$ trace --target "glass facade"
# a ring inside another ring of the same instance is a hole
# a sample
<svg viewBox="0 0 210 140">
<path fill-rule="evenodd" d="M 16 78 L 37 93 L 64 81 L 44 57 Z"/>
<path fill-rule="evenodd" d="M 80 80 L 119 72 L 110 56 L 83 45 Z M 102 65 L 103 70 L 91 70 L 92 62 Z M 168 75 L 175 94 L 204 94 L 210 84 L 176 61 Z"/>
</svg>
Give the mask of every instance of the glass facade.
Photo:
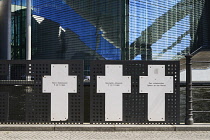
<svg viewBox="0 0 210 140">
<path fill-rule="evenodd" d="M 143 60 L 163 60 L 178 59 L 183 56 L 187 54 L 204 45 L 203 43 L 197 44 L 196 43 L 202 36 L 201 34 L 199 37 L 199 23 L 203 22 L 202 15 L 205 9 L 205 0 L 129 0 L 129 28 L 128 30 L 129 34 L 128 43 L 128 59 Z"/>
<path fill-rule="evenodd" d="M 179 59 L 188 53 L 192 52 L 201 47 L 205 48 L 209 48 L 209 8 L 209 0 L 32 0 L 32 59 L 65 59 L 69 60 L 73 59 L 94 60 L 164 60 Z M 25 59 L 25 40 L 26 0 L 12 0 L 12 59 Z"/>
<path fill-rule="evenodd" d="M 121 60 L 121 52 L 120 48 L 122 43 L 121 35 L 125 34 L 121 31 L 123 20 L 122 9 L 121 5 L 123 4 L 121 0 L 79 0 L 75 1 L 75 0 L 33 0 L 33 34 L 32 38 L 33 52 L 33 59 L 74 59 L 97 60 Z"/>
<path fill-rule="evenodd" d="M 16 59 L 25 59 L 26 57 L 25 52 L 26 54 L 26 0 L 12 0 L 11 13 L 12 11 L 11 22 L 11 46 L 12 56 L 11 54 L 13 60 Z"/>
</svg>

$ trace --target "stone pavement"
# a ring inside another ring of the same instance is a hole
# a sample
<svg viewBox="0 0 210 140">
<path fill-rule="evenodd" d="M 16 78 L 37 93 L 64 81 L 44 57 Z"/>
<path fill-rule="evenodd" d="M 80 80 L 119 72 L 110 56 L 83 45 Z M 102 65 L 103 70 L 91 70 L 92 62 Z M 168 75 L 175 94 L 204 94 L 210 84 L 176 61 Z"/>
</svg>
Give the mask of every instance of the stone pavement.
<svg viewBox="0 0 210 140">
<path fill-rule="evenodd" d="M 130 125 L 126 125 L 120 124 L 116 125 L 100 124 L 76 124 L 78 125 L 70 124 L 24 124 L 0 124 L 0 131 L 113 131 L 111 132 L 120 131 L 210 131 L 210 124 L 204 123 L 206 124 L 202 123 L 201 124 L 187 125 L 182 124 L 180 125 L 135 125 L 136 124 Z"/>
<path fill-rule="evenodd" d="M 90 124 L 72 125 L 60 125 L 56 124 L 46 125 L 34 125 L 36 124 L 25 125 L 15 124 L 17 125 L 7 124 L 0 124 L 0 140 L 58 140 L 116 140 L 173 140 L 210 140 L 210 124 L 205 124 L 183 125 L 185 124 L 177 125 L 94 125 Z"/>
<path fill-rule="evenodd" d="M 0 131 L 0 139 L 3 140 L 209 140 L 210 138 L 210 131 L 118 131 L 113 132 L 107 131 L 108 132 L 92 131 Z"/>
</svg>

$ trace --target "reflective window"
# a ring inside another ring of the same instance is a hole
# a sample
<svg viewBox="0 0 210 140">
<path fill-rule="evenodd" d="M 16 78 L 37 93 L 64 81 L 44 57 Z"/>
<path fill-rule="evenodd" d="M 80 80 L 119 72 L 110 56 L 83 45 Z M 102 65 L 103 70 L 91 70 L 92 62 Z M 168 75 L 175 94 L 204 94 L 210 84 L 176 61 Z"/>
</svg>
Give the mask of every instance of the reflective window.
<svg viewBox="0 0 210 140">
<path fill-rule="evenodd" d="M 122 27 L 121 20 L 123 20 L 121 13 L 122 12 L 121 5 L 121 0 L 64 0 L 33 0 L 33 43 L 33 58 L 38 59 L 73 59 L 96 60 L 121 60 L 121 49 L 120 49 L 122 42 L 121 37 L 122 33 L 121 29 Z"/>
<path fill-rule="evenodd" d="M 202 44 L 197 44 L 197 46 L 193 46 L 197 40 L 196 36 L 198 31 L 199 21 L 202 15 L 203 10 L 205 1 L 203 0 L 198 1 L 180 0 L 129 0 L 129 35 L 128 46 L 129 50 L 128 53 L 129 59 L 140 60 L 161 60 L 178 59 L 182 57 L 194 49 L 202 46 Z"/>
<path fill-rule="evenodd" d="M 208 46 L 208 31 L 208 26 L 206 18 L 207 13 L 205 9 L 206 0 L 192 1 L 194 0 L 130 0 L 126 3 L 127 0 L 32 0 L 32 59 L 65 59 L 69 60 L 73 59 L 94 60 L 163 60 L 178 59 L 202 46 Z M 19 58 L 24 58 L 25 50 L 25 18 L 26 0 L 12 0 L 12 9 L 13 15 L 12 20 L 13 24 L 12 29 L 12 42 L 14 59 Z"/>
</svg>

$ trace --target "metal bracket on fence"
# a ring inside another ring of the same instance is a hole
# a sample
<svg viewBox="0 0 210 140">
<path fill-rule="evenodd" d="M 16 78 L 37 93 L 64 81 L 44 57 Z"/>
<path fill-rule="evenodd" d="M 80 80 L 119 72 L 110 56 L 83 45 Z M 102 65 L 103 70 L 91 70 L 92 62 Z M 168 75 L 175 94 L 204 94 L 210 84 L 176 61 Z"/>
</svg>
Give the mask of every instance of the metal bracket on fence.
<svg viewBox="0 0 210 140">
<path fill-rule="evenodd" d="M 192 69 L 191 71 L 192 62 L 191 64 L 192 55 L 187 55 L 186 58 L 186 113 L 185 124 L 188 125 L 192 125 L 194 122 L 193 117 L 193 113 L 192 102 L 193 104 L 192 97 Z"/>
</svg>

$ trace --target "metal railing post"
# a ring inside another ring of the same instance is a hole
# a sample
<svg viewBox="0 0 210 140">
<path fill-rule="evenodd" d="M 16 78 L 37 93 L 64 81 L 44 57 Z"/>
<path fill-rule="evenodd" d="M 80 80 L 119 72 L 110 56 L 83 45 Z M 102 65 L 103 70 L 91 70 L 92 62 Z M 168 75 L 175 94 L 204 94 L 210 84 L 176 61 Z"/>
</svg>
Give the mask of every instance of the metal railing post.
<svg viewBox="0 0 210 140">
<path fill-rule="evenodd" d="M 186 57 L 186 113 L 185 124 L 188 125 L 192 125 L 194 122 L 193 117 L 193 113 L 192 102 L 193 104 L 192 97 L 192 69 L 191 71 L 192 62 L 191 64 L 192 55 L 188 55 L 184 57 Z"/>
</svg>

